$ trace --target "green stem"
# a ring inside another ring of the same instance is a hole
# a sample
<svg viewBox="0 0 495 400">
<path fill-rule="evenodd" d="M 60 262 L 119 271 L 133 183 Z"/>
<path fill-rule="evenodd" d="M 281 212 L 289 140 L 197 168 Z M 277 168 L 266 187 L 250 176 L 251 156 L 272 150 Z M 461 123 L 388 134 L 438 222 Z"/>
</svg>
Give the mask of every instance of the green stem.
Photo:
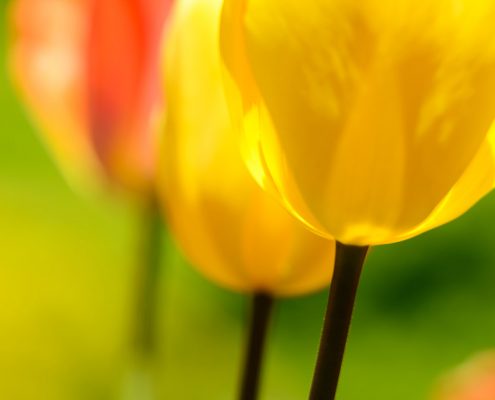
<svg viewBox="0 0 495 400">
<path fill-rule="evenodd" d="M 360 277 L 368 249 L 367 247 L 350 246 L 337 242 L 335 266 L 324 323 L 317 362 L 310 394 L 310 400 L 334 400 L 336 392 L 353 310 Z"/>
<path fill-rule="evenodd" d="M 239 398 L 241 400 L 256 400 L 259 392 L 260 380 L 264 352 L 269 323 L 274 301 L 270 295 L 263 293 L 258 293 L 253 295 L 252 307 L 248 339 L 243 373 Z"/>
<path fill-rule="evenodd" d="M 161 243 L 163 232 L 163 225 L 158 203 L 156 197 L 152 195 L 145 206 L 143 217 L 143 224 L 142 229 L 143 235 L 142 239 L 139 269 L 138 269 L 136 297 L 136 313 L 134 331 L 134 343 L 137 354 L 145 358 L 152 357 L 155 352 L 156 343 L 157 319 L 157 308 L 159 279 L 161 255 Z"/>
</svg>

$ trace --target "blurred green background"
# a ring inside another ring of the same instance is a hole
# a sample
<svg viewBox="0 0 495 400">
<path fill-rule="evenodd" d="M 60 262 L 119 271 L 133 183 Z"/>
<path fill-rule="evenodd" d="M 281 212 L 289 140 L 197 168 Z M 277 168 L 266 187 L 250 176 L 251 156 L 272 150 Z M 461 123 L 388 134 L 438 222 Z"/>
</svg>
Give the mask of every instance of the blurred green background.
<svg viewBox="0 0 495 400">
<path fill-rule="evenodd" d="M 135 274 L 139 216 L 135 207 L 111 196 L 89 197 L 71 190 L 52 161 L 13 92 L 6 71 L 6 0 L 0 0 L 1 31 L 0 44 L 0 399 L 19 400 L 94 400 L 121 399 L 127 382 L 137 368 L 129 351 L 134 310 Z M 476 352 L 495 346 L 495 197 L 489 196 L 465 216 L 448 226 L 401 244 L 374 249 L 364 272 L 338 396 L 343 400 L 409 400 L 428 399 L 432 388 L 441 375 Z M 247 309 L 247 299 L 215 287 L 189 268 L 166 238 L 164 243 L 167 256 L 162 265 L 159 317 L 160 325 L 159 355 L 151 371 L 161 399 L 235 399 Z M 279 301 L 270 335 L 262 399 L 277 400 L 298 400 L 307 398 L 326 298 L 325 292 L 308 297 Z"/>
</svg>

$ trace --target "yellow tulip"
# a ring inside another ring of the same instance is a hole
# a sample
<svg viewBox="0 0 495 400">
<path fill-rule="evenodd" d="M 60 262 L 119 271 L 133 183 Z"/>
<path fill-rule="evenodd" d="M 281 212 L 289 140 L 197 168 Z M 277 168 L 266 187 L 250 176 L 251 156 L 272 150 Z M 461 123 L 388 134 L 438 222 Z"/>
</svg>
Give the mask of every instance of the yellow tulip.
<svg viewBox="0 0 495 400">
<path fill-rule="evenodd" d="M 367 246 L 400 241 L 441 225 L 461 215 L 492 189 L 495 179 L 493 147 L 495 134 L 490 128 L 495 116 L 495 36 L 493 32 L 495 3 L 485 0 L 394 0 L 225 0 L 222 19 L 221 42 L 223 56 L 232 81 L 227 86 L 233 115 L 244 132 L 244 151 L 248 165 L 259 182 L 282 201 L 290 212 L 319 234 L 349 245 Z"/>
<path fill-rule="evenodd" d="M 142 193 L 149 191 L 155 170 L 154 139 L 154 117 L 161 100 L 157 82 L 159 77 L 158 64 L 161 37 L 173 0 L 164 0 L 159 2 L 130 0 L 15 0 L 12 9 L 12 34 L 11 67 L 15 83 L 55 157 L 72 180 L 91 186 L 103 176 L 111 182 L 130 190 Z"/>
<path fill-rule="evenodd" d="M 218 38 L 222 0 L 180 0 L 177 5 L 166 45 L 165 64 L 165 82 L 168 99 L 167 115 L 161 150 L 161 169 L 162 193 L 171 230 L 188 259 L 206 276 L 224 287 L 243 292 L 263 292 L 280 296 L 300 294 L 323 287 L 330 281 L 335 247 L 334 243 L 310 233 L 255 183 L 244 164 L 240 152 L 236 133 L 232 128 L 222 83 L 222 68 Z"/>
</svg>

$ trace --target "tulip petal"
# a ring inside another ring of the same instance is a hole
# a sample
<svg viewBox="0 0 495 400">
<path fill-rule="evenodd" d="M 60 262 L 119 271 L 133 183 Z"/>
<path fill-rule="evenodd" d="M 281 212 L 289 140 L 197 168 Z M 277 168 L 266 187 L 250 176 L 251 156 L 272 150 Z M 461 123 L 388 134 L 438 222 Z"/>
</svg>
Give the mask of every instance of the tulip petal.
<svg viewBox="0 0 495 400">
<path fill-rule="evenodd" d="M 60 0 L 33 1 L 29 0 L 19 0 L 12 5 L 12 35 L 13 41 L 10 62 L 13 77 L 35 120 L 45 134 L 44 138 L 63 170 L 73 180 L 87 185 L 97 176 L 96 171 L 97 165 L 87 140 L 86 112 L 83 58 L 84 39 L 87 35 L 86 22 L 88 11 L 83 2 Z"/>
<path fill-rule="evenodd" d="M 249 68 L 246 68 L 247 62 L 245 55 L 241 20 L 245 2 L 228 0 L 224 2 L 222 11 L 220 43 L 222 55 L 227 68 L 224 74 L 224 87 L 234 129 L 241 133 L 240 145 L 243 158 L 252 176 L 261 187 L 276 198 L 298 219 L 312 231 L 322 236 L 328 236 L 307 207 L 285 166 L 284 161 L 280 153 L 273 150 L 279 147 L 273 124 Z M 281 185 L 277 182 L 287 183 L 288 189 Z"/>
<path fill-rule="evenodd" d="M 148 0 L 123 1 L 119 0 L 92 1 L 89 38 L 87 46 L 88 68 L 87 72 L 91 134 L 92 141 L 97 155 L 111 176 L 115 176 L 127 186 L 136 186 L 144 179 L 150 181 L 154 163 L 153 144 L 153 115 L 160 103 L 158 77 L 159 43 L 162 36 L 163 26 L 173 1 L 168 0 L 157 3 Z"/>
<path fill-rule="evenodd" d="M 459 180 L 454 186 L 444 200 L 423 223 L 403 236 L 394 238 L 394 241 L 404 240 L 418 235 L 422 233 L 447 223 L 457 218 L 463 214 L 495 187 L 495 126 L 493 126 L 487 139 L 478 152 L 476 156 Z"/>
</svg>

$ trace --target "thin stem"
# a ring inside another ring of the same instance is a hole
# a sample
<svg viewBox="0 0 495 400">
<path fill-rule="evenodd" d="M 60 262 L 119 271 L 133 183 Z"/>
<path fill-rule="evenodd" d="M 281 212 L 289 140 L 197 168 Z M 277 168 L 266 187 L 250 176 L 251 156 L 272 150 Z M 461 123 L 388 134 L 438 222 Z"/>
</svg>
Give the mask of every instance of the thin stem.
<svg viewBox="0 0 495 400">
<path fill-rule="evenodd" d="M 155 353 L 156 337 L 158 289 L 161 255 L 161 242 L 163 231 L 163 225 L 156 197 L 152 195 L 145 206 L 142 230 L 143 234 L 141 247 L 142 245 L 138 268 L 136 299 L 136 315 L 134 331 L 134 344 L 138 355 L 145 357 L 150 357 Z"/>
<path fill-rule="evenodd" d="M 242 400 L 254 400 L 258 397 L 263 356 L 269 323 L 274 301 L 270 295 L 263 293 L 256 293 L 253 298 L 248 341 L 239 399 Z"/>
<path fill-rule="evenodd" d="M 334 400 L 336 392 L 353 310 L 356 294 L 363 265 L 369 247 L 348 246 L 337 242 L 335 266 L 324 323 L 317 362 L 310 394 L 310 400 Z"/>
</svg>

